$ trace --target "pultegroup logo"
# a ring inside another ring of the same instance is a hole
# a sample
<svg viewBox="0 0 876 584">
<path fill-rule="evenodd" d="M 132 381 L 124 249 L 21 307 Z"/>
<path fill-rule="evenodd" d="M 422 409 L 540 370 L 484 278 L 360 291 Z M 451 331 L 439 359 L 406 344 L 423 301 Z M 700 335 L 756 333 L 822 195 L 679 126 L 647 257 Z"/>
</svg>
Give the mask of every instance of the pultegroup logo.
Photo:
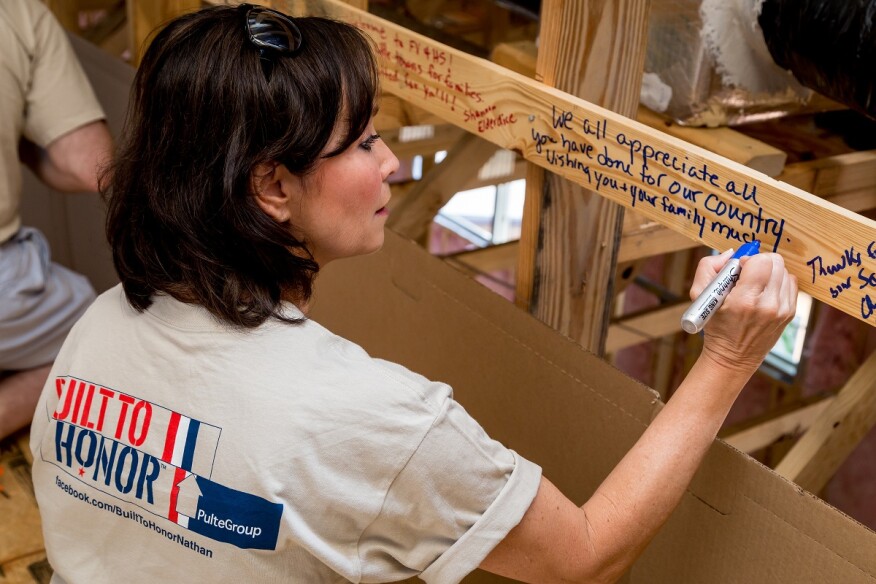
<svg viewBox="0 0 876 584">
<path fill-rule="evenodd" d="M 46 406 L 55 410 L 47 413 L 54 430 L 47 433 L 39 449 L 42 460 L 53 464 L 86 486 L 165 519 L 202 536 L 246 549 L 275 549 L 283 506 L 254 495 L 228 488 L 212 481 L 212 469 L 221 436 L 220 428 L 127 393 L 69 376 L 55 378 L 57 403 Z M 110 505 L 98 501 L 84 488 L 69 485 L 58 478 L 57 482 L 68 495 L 75 490 L 78 499 L 104 509 Z M 143 518 L 131 510 L 129 515 L 113 503 L 120 515 Z"/>
</svg>

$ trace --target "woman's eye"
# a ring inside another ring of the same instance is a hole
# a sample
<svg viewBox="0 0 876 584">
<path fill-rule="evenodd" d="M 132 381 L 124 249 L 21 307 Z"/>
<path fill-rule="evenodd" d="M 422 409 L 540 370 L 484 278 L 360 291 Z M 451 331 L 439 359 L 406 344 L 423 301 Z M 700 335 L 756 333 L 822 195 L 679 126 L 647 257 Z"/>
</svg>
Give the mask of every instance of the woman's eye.
<svg viewBox="0 0 876 584">
<path fill-rule="evenodd" d="M 371 151 L 374 143 L 380 138 L 380 134 L 374 134 L 370 136 L 360 144 L 361 148 L 367 151 Z"/>
</svg>

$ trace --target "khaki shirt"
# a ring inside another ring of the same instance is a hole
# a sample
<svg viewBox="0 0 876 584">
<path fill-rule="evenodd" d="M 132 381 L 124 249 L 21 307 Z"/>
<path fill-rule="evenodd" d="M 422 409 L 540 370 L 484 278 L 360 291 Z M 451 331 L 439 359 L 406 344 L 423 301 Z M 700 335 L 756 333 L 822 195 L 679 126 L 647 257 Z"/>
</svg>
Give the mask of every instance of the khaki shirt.
<svg viewBox="0 0 876 584">
<path fill-rule="evenodd" d="M 104 118 L 104 113 L 72 49 L 64 31 L 50 11 L 38 0 L 1 0 L 0 5 L 0 243 L 9 239 L 20 227 L 19 208 L 22 184 L 21 168 L 18 156 L 18 144 L 22 136 L 43 148 L 61 136 L 83 125 Z"/>
</svg>

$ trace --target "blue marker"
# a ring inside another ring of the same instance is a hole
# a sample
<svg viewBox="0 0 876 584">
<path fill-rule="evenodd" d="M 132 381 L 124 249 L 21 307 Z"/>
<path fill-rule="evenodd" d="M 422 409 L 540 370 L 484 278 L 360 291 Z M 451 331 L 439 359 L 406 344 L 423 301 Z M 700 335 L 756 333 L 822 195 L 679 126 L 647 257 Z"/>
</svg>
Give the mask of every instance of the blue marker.
<svg viewBox="0 0 876 584">
<path fill-rule="evenodd" d="M 745 244 L 731 257 L 714 279 L 683 314 L 681 322 L 683 330 L 691 334 L 699 333 L 723 303 L 730 291 L 734 286 L 739 277 L 740 271 L 740 258 L 755 255 L 759 253 L 760 242 L 756 240 Z"/>
</svg>

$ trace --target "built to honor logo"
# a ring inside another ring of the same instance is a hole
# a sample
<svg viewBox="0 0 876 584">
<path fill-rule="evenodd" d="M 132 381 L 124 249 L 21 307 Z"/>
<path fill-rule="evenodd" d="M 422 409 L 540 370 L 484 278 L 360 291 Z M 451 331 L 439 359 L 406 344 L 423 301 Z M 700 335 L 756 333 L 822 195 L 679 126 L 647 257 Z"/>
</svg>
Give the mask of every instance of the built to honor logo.
<svg viewBox="0 0 876 584">
<path fill-rule="evenodd" d="M 71 377 L 63 376 L 54 379 L 58 399 L 54 412 L 48 413 L 55 432 L 47 432 L 40 449 L 42 459 L 55 465 L 71 476 L 107 494 L 137 506 L 208 538 L 246 549 L 275 549 L 283 506 L 254 495 L 231 489 L 209 480 L 222 429 L 128 394 Z"/>
</svg>

